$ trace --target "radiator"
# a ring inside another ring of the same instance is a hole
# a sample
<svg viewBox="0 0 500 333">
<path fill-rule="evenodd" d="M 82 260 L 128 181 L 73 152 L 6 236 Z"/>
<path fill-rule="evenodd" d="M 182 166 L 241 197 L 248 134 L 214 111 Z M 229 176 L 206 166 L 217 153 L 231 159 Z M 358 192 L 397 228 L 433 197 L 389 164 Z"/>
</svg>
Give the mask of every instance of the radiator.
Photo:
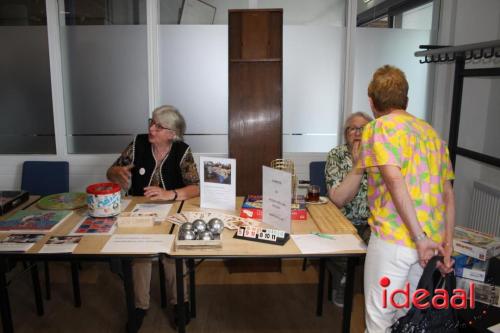
<svg viewBox="0 0 500 333">
<path fill-rule="evenodd" d="M 480 181 L 474 181 L 471 210 L 470 213 L 468 226 L 473 229 L 482 232 L 495 235 L 500 237 L 500 189 Z"/>
</svg>

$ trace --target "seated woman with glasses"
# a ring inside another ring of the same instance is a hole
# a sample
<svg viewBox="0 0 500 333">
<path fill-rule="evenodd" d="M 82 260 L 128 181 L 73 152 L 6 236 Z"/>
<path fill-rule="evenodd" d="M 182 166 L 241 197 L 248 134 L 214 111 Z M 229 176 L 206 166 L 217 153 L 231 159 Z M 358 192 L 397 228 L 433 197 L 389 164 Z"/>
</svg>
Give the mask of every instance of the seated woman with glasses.
<svg viewBox="0 0 500 333">
<path fill-rule="evenodd" d="M 149 123 L 148 134 L 137 135 L 108 170 L 107 177 L 110 181 L 117 183 L 132 196 L 145 196 L 153 200 L 185 200 L 199 195 L 199 174 L 190 147 L 182 141 L 186 126 L 184 118 L 174 106 L 165 105 L 155 109 Z M 136 322 L 139 328 L 149 307 L 151 274 L 151 260 L 134 260 L 133 265 L 133 275 L 136 309 Z M 176 312 L 172 310 L 177 302 L 176 296 L 175 269 L 174 260 L 164 258 L 163 263 L 165 267 L 167 294 L 171 308 L 169 312 L 171 323 Z"/>
<path fill-rule="evenodd" d="M 368 114 L 361 112 L 357 112 L 350 115 L 347 119 L 344 125 L 344 135 L 345 143 L 334 148 L 330 151 L 327 157 L 325 169 L 325 178 L 329 197 L 332 201 L 353 224 L 356 228 L 361 238 L 367 243 L 370 235 L 370 229 L 366 221 L 370 215 L 367 198 L 367 178 L 365 174 L 361 181 L 361 185 L 357 194 L 353 197 L 345 197 L 337 193 L 337 189 L 345 184 L 341 183 L 353 168 L 359 156 L 359 151 L 363 127 L 368 123 L 373 120 Z M 336 259 L 328 264 L 334 266 L 334 295 L 333 300 L 336 305 L 342 307 L 343 302 L 346 267 L 346 260 Z"/>
</svg>

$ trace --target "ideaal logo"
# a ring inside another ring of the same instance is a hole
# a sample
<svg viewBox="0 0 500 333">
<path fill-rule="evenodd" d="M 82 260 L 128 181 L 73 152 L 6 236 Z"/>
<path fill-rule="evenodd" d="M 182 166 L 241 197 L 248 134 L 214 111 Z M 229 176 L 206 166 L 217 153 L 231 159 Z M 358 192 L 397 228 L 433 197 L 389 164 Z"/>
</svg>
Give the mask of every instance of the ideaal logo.
<svg viewBox="0 0 500 333">
<path fill-rule="evenodd" d="M 418 289 L 410 295 L 410 287 L 408 281 L 405 285 L 404 289 L 395 289 L 388 295 L 387 287 L 389 286 L 391 281 L 388 277 L 382 277 L 379 282 L 382 288 L 382 307 L 387 308 L 389 302 L 393 307 L 398 309 L 405 308 L 410 308 L 410 304 L 419 309 L 425 309 L 431 306 L 436 309 L 444 309 L 450 307 L 457 309 L 475 308 L 475 286 L 473 282 L 470 282 L 469 289 L 469 304 L 467 304 L 467 291 L 459 288 L 453 290 L 452 295 L 451 295 L 444 289 L 435 289 L 434 294 L 430 299 L 431 294 L 428 290 L 422 289 Z M 400 303 L 396 302 L 396 295 L 401 295 L 404 301 Z"/>
</svg>

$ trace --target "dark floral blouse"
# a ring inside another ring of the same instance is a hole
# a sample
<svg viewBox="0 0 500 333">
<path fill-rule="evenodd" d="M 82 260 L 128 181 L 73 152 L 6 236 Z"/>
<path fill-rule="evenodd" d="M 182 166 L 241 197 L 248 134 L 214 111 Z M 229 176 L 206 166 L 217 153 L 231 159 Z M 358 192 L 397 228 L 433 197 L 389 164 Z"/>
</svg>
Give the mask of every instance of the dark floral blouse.
<svg viewBox="0 0 500 333">
<path fill-rule="evenodd" d="M 352 169 L 353 168 L 351 155 L 346 144 L 344 144 L 334 148 L 328 153 L 325 169 L 325 177 L 328 190 L 333 187 L 337 187 Z M 347 203 L 341 210 L 344 215 L 354 224 L 365 223 L 370 215 L 370 212 L 367 199 L 367 193 L 368 185 L 366 172 L 362 179 L 359 191 L 351 202 Z"/>
</svg>

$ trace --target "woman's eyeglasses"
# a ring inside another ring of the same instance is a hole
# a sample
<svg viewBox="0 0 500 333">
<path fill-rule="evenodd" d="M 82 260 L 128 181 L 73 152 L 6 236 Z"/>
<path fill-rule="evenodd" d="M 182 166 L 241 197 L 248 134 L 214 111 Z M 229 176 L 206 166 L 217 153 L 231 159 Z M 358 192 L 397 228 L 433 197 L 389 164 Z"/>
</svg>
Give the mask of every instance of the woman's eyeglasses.
<svg viewBox="0 0 500 333">
<path fill-rule="evenodd" d="M 149 117 L 148 122 L 149 127 L 154 126 L 156 130 L 168 130 L 173 131 L 172 129 L 165 127 L 155 121 L 154 119 L 150 118 Z"/>
<path fill-rule="evenodd" d="M 363 131 L 363 127 L 347 127 L 346 130 L 349 134 L 355 134 L 353 133 L 361 134 Z"/>
</svg>

